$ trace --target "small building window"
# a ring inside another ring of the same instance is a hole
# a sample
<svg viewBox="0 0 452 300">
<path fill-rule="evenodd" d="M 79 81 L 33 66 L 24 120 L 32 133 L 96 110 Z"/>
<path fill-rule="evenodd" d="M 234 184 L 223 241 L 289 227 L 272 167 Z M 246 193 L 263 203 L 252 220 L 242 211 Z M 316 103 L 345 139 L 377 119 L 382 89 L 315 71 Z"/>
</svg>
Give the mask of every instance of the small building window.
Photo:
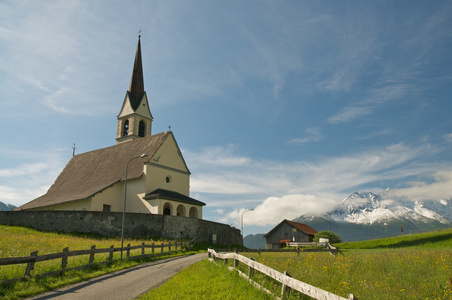
<svg viewBox="0 0 452 300">
<path fill-rule="evenodd" d="M 129 130 L 129 120 L 126 120 L 123 125 L 123 136 L 128 136 Z"/>
<path fill-rule="evenodd" d="M 165 180 L 167 184 L 168 183 L 171 183 L 172 179 L 170 176 L 166 176 Z"/>
<path fill-rule="evenodd" d="M 140 121 L 139 124 L 139 135 L 140 137 L 144 137 L 145 135 L 145 123 L 142 121 Z"/>
<path fill-rule="evenodd" d="M 109 205 L 103 204 L 103 212 L 110 212 L 111 210 L 111 205 Z"/>
</svg>

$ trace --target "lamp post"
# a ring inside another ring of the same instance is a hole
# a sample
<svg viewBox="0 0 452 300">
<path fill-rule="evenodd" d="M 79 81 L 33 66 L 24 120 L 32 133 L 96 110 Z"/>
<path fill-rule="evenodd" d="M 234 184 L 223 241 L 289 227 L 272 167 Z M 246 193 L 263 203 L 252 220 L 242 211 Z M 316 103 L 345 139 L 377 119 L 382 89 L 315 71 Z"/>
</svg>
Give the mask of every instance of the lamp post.
<svg viewBox="0 0 452 300">
<path fill-rule="evenodd" d="M 143 154 L 137 157 L 134 157 L 129 160 L 126 165 L 125 174 L 124 192 L 123 209 L 122 223 L 121 232 L 121 253 L 120 257 L 122 261 L 123 255 L 123 245 L 124 237 L 125 217 L 126 206 L 127 188 L 127 182 L 128 166 L 131 161 L 135 159 L 141 158 L 145 158 L 149 155 L 145 154 Z"/>
<path fill-rule="evenodd" d="M 243 237 L 243 216 L 245 212 L 253 211 L 255 209 L 248 209 L 244 211 L 243 211 L 241 215 L 241 229 L 242 239 Z"/>
</svg>

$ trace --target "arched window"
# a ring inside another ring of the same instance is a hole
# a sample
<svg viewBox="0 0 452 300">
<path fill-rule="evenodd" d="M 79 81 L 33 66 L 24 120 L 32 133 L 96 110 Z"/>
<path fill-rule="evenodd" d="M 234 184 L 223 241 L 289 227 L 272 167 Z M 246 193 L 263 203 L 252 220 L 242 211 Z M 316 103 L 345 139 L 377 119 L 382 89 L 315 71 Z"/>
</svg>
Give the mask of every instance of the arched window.
<svg viewBox="0 0 452 300">
<path fill-rule="evenodd" d="M 145 135 L 145 123 L 142 121 L 140 121 L 139 124 L 139 135 L 140 137 L 144 137 Z"/>
<path fill-rule="evenodd" d="M 185 205 L 179 205 L 177 208 L 177 216 L 185 217 L 186 215 L 186 210 L 184 206 Z"/>
<path fill-rule="evenodd" d="M 129 130 L 129 120 L 126 120 L 123 125 L 123 136 L 128 136 Z"/>
<path fill-rule="evenodd" d="M 189 217 L 192 218 L 198 218 L 198 211 L 195 207 L 191 207 L 189 213 Z"/>
<path fill-rule="evenodd" d="M 165 203 L 163 207 L 163 215 L 171 215 L 171 212 L 172 208 L 170 203 Z"/>
</svg>

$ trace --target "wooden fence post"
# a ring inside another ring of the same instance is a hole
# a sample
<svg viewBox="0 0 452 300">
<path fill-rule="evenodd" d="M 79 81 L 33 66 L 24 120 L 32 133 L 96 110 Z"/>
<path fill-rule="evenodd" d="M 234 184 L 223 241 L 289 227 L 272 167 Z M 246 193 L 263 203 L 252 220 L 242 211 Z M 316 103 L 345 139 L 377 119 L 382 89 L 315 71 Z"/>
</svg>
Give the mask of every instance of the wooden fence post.
<svg viewBox="0 0 452 300">
<path fill-rule="evenodd" d="M 114 246 L 112 246 L 114 245 L 110 246 L 109 259 L 111 262 L 113 260 Z"/>
<path fill-rule="evenodd" d="M 141 255 L 144 255 L 145 253 L 145 242 L 143 242 L 141 248 Z"/>
<path fill-rule="evenodd" d="M 235 258 L 234 261 L 234 267 L 237 268 L 239 263 L 239 260 Z M 235 250 L 235 254 L 238 254 L 238 252 L 239 251 Z"/>
<path fill-rule="evenodd" d="M 155 244 L 153 241 L 152 246 L 152 254 L 154 254 L 155 250 L 154 246 L 155 248 Z"/>
<path fill-rule="evenodd" d="M 94 262 L 94 255 L 95 255 L 94 251 L 96 247 L 94 244 L 92 247 L 91 245 L 91 249 L 89 259 L 89 265 L 92 265 Z"/>
<path fill-rule="evenodd" d="M 299 257 L 300 253 L 300 247 L 298 246 L 296 248 L 297 254 Z"/>
<path fill-rule="evenodd" d="M 164 251 L 164 243 L 161 243 L 161 253 L 165 252 Z"/>
<path fill-rule="evenodd" d="M 62 267 L 63 272 L 67 267 L 68 251 L 69 248 L 67 247 L 63 249 L 62 266 Z"/>
<path fill-rule="evenodd" d="M 254 274 L 254 268 L 249 265 L 248 272 L 248 277 L 251 278 Z M 253 258 L 250 258 L 250 260 L 255 261 Z"/>
<path fill-rule="evenodd" d="M 130 242 L 127 246 L 127 250 L 126 255 L 128 259 L 130 255 L 130 249 L 131 245 Z"/>
<path fill-rule="evenodd" d="M 30 258 L 32 258 L 34 259 L 30 262 L 28 262 L 27 267 L 25 272 L 25 276 L 31 276 L 31 272 L 34 268 L 34 265 L 36 261 L 36 256 L 37 258 L 38 251 L 35 251 L 30 254 Z"/>
<path fill-rule="evenodd" d="M 281 299 L 289 299 L 289 296 L 290 288 L 288 287 L 283 283 L 282 285 L 281 292 Z M 289 273 L 286 272 L 288 271 L 284 271 L 284 275 L 289 276 L 287 277 L 291 277 Z"/>
</svg>

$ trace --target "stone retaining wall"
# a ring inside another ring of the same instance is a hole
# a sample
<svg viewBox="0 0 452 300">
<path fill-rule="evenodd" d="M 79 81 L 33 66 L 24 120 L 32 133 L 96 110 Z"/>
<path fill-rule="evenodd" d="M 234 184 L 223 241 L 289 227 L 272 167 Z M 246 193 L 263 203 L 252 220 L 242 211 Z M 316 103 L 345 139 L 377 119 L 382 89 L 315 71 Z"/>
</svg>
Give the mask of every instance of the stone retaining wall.
<svg viewBox="0 0 452 300">
<path fill-rule="evenodd" d="M 136 213 L 126 213 L 124 235 L 128 237 L 135 237 L 139 238 L 152 237 L 161 237 L 171 239 L 190 239 L 195 238 L 195 242 L 215 242 L 218 244 L 230 246 L 242 244 L 242 238 L 239 230 L 228 225 L 205 220 L 165 215 L 144 214 Z M 108 236 L 121 236 L 122 213 L 114 212 L 67 211 L 0 211 L 0 225 L 8 225 L 29 227 L 44 231 L 59 232 L 70 232 L 93 233 Z"/>
</svg>

